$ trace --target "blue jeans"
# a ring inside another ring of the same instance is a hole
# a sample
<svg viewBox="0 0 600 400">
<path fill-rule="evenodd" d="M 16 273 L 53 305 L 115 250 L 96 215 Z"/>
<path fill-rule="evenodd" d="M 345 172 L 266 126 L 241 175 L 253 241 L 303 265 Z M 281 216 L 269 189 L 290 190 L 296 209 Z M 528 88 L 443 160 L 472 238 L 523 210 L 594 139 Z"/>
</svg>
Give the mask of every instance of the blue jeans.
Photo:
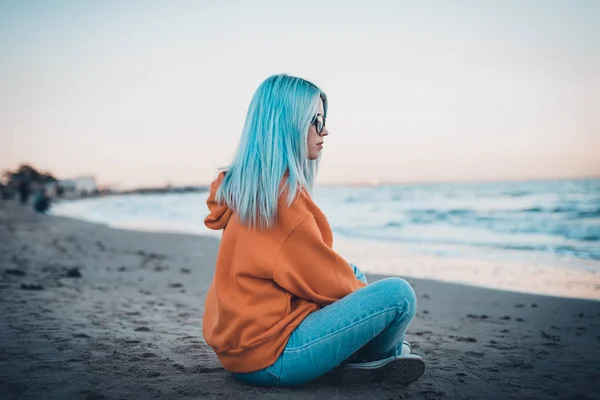
<svg viewBox="0 0 600 400">
<path fill-rule="evenodd" d="M 400 354 L 405 332 L 416 312 L 416 295 L 410 284 L 403 279 L 393 277 L 384 279 L 368 285 L 327 306 L 308 315 L 292 333 L 284 350 L 274 364 L 259 371 L 247 373 L 233 373 L 235 378 L 250 385 L 268 387 L 281 387 L 301 385 L 322 376 L 339 365 L 359 350 L 366 353 L 381 355 L 383 357 Z M 365 276 L 356 266 L 351 265 L 357 278 L 367 283 Z"/>
</svg>

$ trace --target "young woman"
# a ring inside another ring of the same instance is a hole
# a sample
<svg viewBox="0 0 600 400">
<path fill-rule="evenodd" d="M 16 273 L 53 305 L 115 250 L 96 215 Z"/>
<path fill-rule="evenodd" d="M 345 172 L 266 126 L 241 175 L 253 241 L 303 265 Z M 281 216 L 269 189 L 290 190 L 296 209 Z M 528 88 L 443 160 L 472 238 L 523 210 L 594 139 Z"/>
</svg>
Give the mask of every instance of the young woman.
<svg viewBox="0 0 600 400">
<path fill-rule="evenodd" d="M 203 327 L 204 338 L 216 353 L 224 368 L 244 383 L 268 387 L 301 385 L 334 370 L 345 383 L 360 383 L 383 379 L 407 385 L 423 374 L 425 366 L 422 358 L 410 353 L 410 347 L 402 338 L 416 311 L 416 296 L 410 285 L 401 278 L 387 278 L 368 285 L 362 271 L 347 262 L 332 249 L 332 231 L 324 214 L 313 201 L 311 194 L 320 156 L 326 136 L 327 97 L 317 86 L 303 79 L 286 75 L 276 75 L 265 79 L 252 98 L 239 146 L 233 162 L 211 185 L 207 203 L 210 213 L 204 221 L 208 228 L 223 231 L 214 277 L 206 299 Z"/>
</svg>

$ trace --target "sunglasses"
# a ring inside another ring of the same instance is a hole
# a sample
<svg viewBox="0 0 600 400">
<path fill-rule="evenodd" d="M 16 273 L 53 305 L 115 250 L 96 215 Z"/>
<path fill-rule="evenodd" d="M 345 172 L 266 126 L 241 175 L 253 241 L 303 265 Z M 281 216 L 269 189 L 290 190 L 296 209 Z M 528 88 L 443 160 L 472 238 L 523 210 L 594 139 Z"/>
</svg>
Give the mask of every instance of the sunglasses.
<svg viewBox="0 0 600 400">
<path fill-rule="evenodd" d="M 310 125 L 315 124 L 317 134 L 321 135 L 326 124 L 326 119 L 323 115 L 319 113 L 320 114 L 316 114 L 311 123 L 312 124 Z"/>
</svg>

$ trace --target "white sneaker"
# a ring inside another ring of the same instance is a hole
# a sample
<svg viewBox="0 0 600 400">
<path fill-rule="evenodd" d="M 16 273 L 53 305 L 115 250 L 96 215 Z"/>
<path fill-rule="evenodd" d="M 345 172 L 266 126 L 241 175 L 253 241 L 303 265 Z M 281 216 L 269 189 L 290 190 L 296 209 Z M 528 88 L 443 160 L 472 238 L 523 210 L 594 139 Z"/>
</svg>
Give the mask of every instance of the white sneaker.
<svg viewBox="0 0 600 400">
<path fill-rule="evenodd" d="M 413 354 L 394 356 L 375 361 L 359 363 L 350 363 L 342 365 L 338 372 L 338 377 L 343 384 L 352 385 L 356 385 L 374 382 L 379 382 L 384 381 L 390 383 L 398 383 L 402 385 L 407 385 L 415 381 L 424 374 L 425 368 L 425 362 L 420 356 Z"/>
<path fill-rule="evenodd" d="M 405 341 L 404 340 L 401 347 L 401 351 L 400 355 L 410 355 L 412 352 L 412 347 L 409 342 Z"/>
<path fill-rule="evenodd" d="M 353 385 L 378 381 L 389 381 L 406 385 L 415 381 L 424 373 L 425 367 L 424 360 L 418 355 L 412 354 L 412 347 L 409 342 L 403 341 L 400 355 L 367 362 L 351 362 L 342 365 L 339 371 L 339 376 L 342 382 L 346 384 Z"/>
</svg>

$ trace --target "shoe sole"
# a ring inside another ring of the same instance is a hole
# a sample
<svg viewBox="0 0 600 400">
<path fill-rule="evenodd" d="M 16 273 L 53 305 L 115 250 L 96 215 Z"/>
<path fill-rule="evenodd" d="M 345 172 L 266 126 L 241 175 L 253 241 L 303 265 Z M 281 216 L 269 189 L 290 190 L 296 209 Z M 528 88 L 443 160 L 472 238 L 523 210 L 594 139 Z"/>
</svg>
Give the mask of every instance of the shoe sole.
<svg viewBox="0 0 600 400">
<path fill-rule="evenodd" d="M 415 381 L 424 374 L 425 368 L 425 364 L 422 358 L 417 356 L 406 356 L 391 359 L 381 365 L 374 367 L 362 367 L 358 364 L 348 365 L 342 368 L 339 372 L 339 378 L 342 383 L 348 385 L 357 385 L 375 382 L 381 382 L 398 383 L 402 385 L 407 385 Z"/>
</svg>

